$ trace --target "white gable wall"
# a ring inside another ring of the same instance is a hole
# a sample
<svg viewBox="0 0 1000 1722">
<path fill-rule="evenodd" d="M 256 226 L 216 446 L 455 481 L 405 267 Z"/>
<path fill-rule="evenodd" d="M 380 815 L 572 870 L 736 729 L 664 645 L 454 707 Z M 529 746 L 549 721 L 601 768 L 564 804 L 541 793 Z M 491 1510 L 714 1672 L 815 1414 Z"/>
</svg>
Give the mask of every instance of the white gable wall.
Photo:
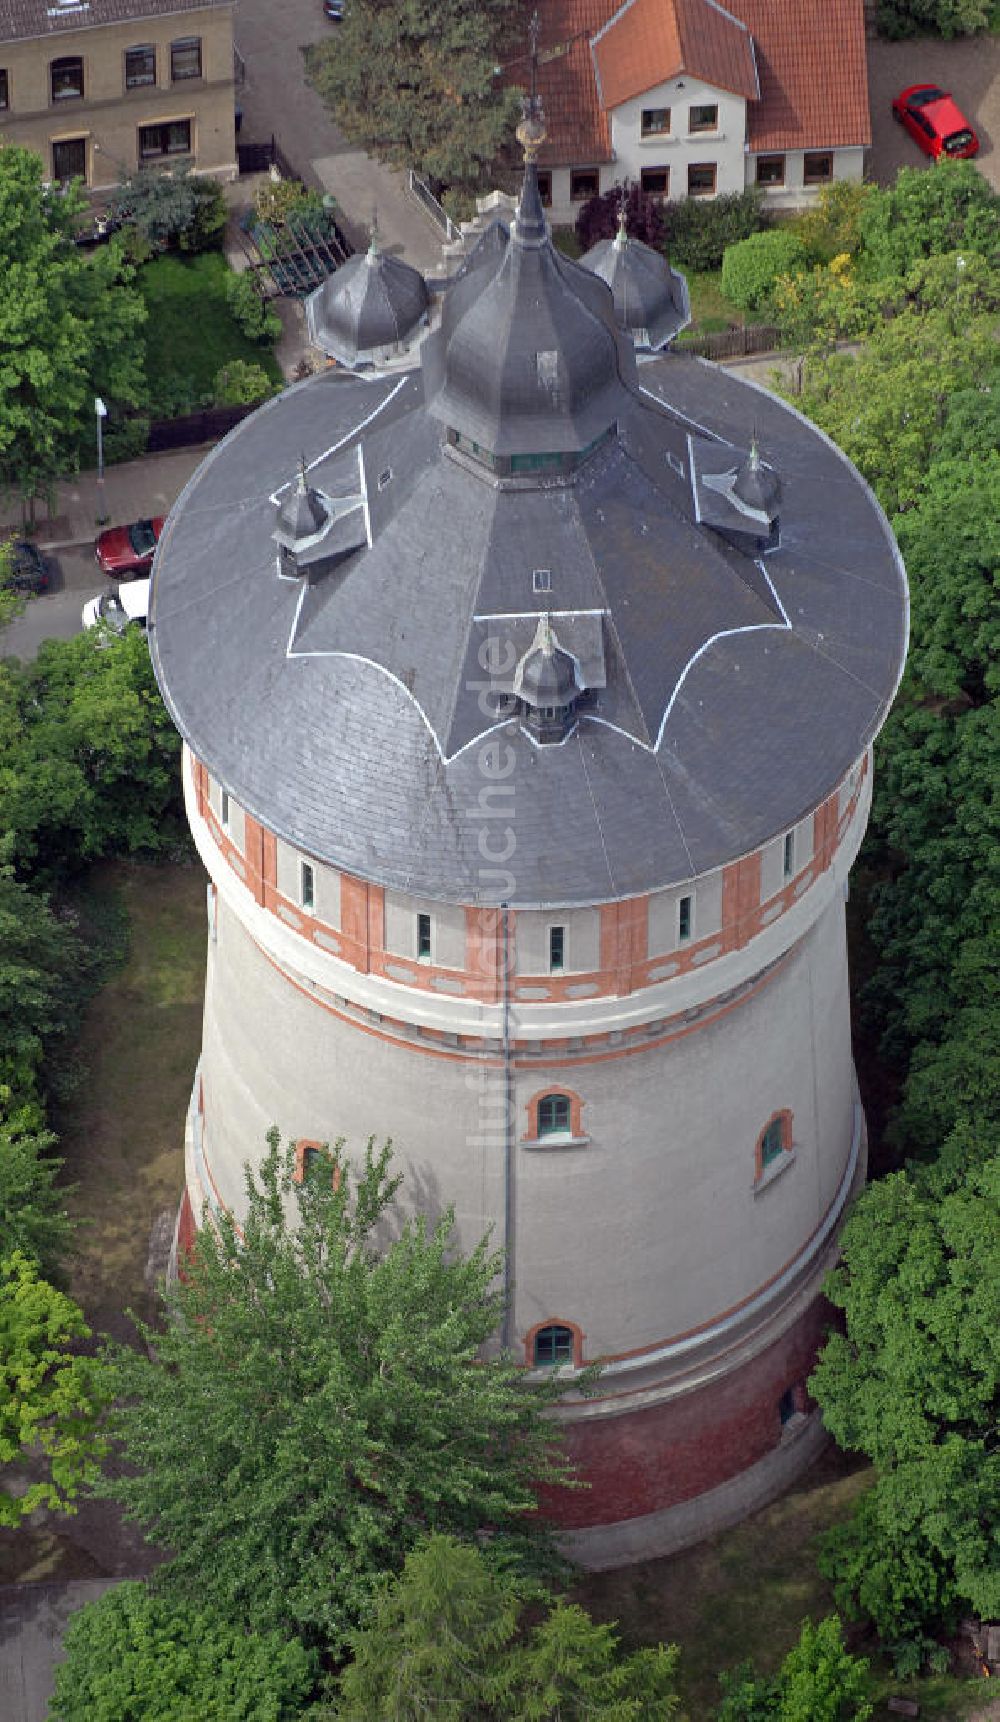
<svg viewBox="0 0 1000 1722">
<path fill-rule="evenodd" d="M 688 194 L 688 167 L 692 164 L 715 164 L 718 193 L 743 191 L 745 183 L 746 102 L 743 98 L 718 89 L 685 75 L 665 82 L 614 109 L 611 114 L 611 136 L 615 159 L 616 178 L 640 181 L 643 168 L 670 168 L 669 196 L 674 200 Z M 670 133 L 642 136 L 643 110 L 670 109 Z M 691 108 L 708 105 L 718 107 L 718 127 L 713 131 L 690 131 Z"/>
</svg>

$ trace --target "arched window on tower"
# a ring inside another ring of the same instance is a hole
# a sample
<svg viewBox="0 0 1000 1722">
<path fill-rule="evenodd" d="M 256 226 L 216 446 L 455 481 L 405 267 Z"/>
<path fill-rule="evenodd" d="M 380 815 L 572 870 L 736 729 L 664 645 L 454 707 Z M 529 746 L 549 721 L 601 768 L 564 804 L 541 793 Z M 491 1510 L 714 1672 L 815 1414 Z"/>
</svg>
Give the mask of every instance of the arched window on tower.
<svg viewBox="0 0 1000 1722">
<path fill-rule="evenodd" d="M 572 1330 L 565 1325 L 551 1324 L 538 1329 L 534 1335 L 533 1360 L 536 1367 L 548 1367 L 574 1363 L 574 1336 Z"/>
<path fill-rule="evenodd" d="M 537 1134 L 539 1138 L 557 1133 L 568 1133 L 571 1126 L 571 1104 L 569 1096 L 559 1093 L 552 1093 L 546 1095 L 537 1102 Z"/>
</svg>

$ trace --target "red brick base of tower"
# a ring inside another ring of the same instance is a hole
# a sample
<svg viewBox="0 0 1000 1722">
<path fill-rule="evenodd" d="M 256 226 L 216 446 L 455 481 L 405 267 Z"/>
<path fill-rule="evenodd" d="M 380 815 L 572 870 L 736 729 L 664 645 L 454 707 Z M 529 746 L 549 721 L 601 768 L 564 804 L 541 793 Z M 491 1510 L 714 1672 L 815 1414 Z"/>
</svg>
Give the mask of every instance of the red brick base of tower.
<svg viewBox="0 0 1000 1722">
<path fill-rule="evenodd" d="M 806 1381 L 833 1311 L 818 1298 L 771 1346 L 725 1374 L 645 1408 L 611 1413 L 604 1393 L 600 1398 L 601 1413 L 577 1416 L 568 1408 L 565 1430 L 566 1450 L 587 1490 L 546 1490 L 542 1508 L 561 1532 L 583 1532 L 582 1544 L 588 1528 L 609 1527 L 655 1515 L 670 1520 L 670 1510 L 714 1493 L 735 1501 L 741 1476 L 764 1463 L 776 1482 L 772 1495 L 801 1471 L 809 1456 L 792 1457 L 797 1437 L 810 1419 Z M 717 1515 L 708 1511 L 703 1535 L 718 1529 Z M 689 1507 L 682 1516 L 688 1525 L 698 1518 Z M 740 1516 L 738 1511 L 725 1512 L 728 1523 Z M 751 1497 L 744 1511 L 762 1503 Z M 789 1465 L 782 1464 L 782 1451 L 789 1455 Z"/>
</svg>

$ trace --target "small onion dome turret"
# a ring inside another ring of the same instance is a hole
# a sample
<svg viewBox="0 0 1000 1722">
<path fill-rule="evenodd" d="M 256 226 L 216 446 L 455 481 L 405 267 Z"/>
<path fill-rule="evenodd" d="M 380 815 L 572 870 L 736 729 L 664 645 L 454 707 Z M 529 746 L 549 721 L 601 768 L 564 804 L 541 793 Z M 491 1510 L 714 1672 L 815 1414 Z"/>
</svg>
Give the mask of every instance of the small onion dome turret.
<svg viewBox="0 0 1000 1722">
<path fill-rule="evenodd" d="M 540 199 L 535 157 L 546 132 L 536 104 L 517 130 L 525 151 L 525 179 L 508 244 L 498 234 L 446 297 L 441 326 L 424 344 L 422 354 L 428 410 L 447 427 L 452 444 L 484 454 L 497 470 L 526 471 L 578 457 L 604 438 L 623 414 L 635 356 L 616 328 L 612 299 L 604 284 L 554 249 Z"/>
<path fill-rule="evenodd" d="M 308 483 L 306 464 L 303 455 L 296 482 L 286 490 L 278 505 L 273 536 L 279 547 L 282 563 L 288 572 L 300 573 L 315 556 L 327 533 L 331 516 L 327 501 L 319 491 Z"/>
<path fill-rule="evenodd" d="M 562 740 L 572 724 L 576 703 L 581 687 L 577 663 L 574 657 L 560 646 L 547 615 L 541 617 L 532 645 L 517 665 L 513 681 L 513 693 L 520 702 L 525 727 L 542 743 Z"/>
<path fill-rule="evenodd" d="M 776 472 L 761 461 L 758 442 L 754 437 L 747 457 L 738 468 L 733 485 L 733 493 L 746 508 L 773 521 L 776 516 L 781 497 L 781 483 Z"/>
<path fill-rule="evenodd" d="M 417 331 L 426 323 L 430 297 L 422 274 L 399 258 L 382 253 L 373 237 L 367 253 L 354 256 L 323 283 L 306 301 L 306 314 L 312 341 L 327 355 L 350 367 L 383 362 L 406 351 Z"/>
<path fill-rule="evenodd" d="M 690 300 L 686 278 L 672 268 L 664 255 L 645 244 L 628 236 L 623 213 L 615 239 L 598 241 L 581 259 L 581 266 L 606 282 L 612 292 L 616 320 L 638 349 L 660 351 L 691 321 Z"/>
</svg>

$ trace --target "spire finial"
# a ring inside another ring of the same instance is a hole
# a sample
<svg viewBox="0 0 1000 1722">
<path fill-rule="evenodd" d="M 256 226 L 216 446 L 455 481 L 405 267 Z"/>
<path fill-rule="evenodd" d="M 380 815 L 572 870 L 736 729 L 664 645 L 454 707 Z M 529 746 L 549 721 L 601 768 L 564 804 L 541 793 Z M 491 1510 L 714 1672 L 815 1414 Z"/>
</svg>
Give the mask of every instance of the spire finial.
<svg viewBox="0 0 1000 1722">
<path fill-rule="evenodd" d="M 540 24 L 537 8 L 532 15 L 529 26 L 531 49 L 531 75 L 530 94 L 522 99 L 522 118 L 516 130 L 516 137 L 522 145 L 526 167 L 536 162 L 541 146 L 547 135 L 541 103 L 537 88 L 538 44 Z"/>
<path fill-rule="evenodd" d="M 378 232 L 377 205 L 372 205 L 372 215 L 369 246 L 367 254 L 369 259 L 373 259 L 379 255 Z"/>
<path fill-rule="evenodd" d="M 618 203 L 618 227 L 614 243 L 618 250 L 624 249 L 627 243 L 627 214 L 628 196 L 626 187 L 622 185 L 619 190 Z"/>
<path fill-rule="evenodd" d="M 305 494 L 308 484 L 306 455 L 303 450 L 300 455 L 298 479 L 298 483 L 297 487 L 300 494 Z"/>
</svg>

